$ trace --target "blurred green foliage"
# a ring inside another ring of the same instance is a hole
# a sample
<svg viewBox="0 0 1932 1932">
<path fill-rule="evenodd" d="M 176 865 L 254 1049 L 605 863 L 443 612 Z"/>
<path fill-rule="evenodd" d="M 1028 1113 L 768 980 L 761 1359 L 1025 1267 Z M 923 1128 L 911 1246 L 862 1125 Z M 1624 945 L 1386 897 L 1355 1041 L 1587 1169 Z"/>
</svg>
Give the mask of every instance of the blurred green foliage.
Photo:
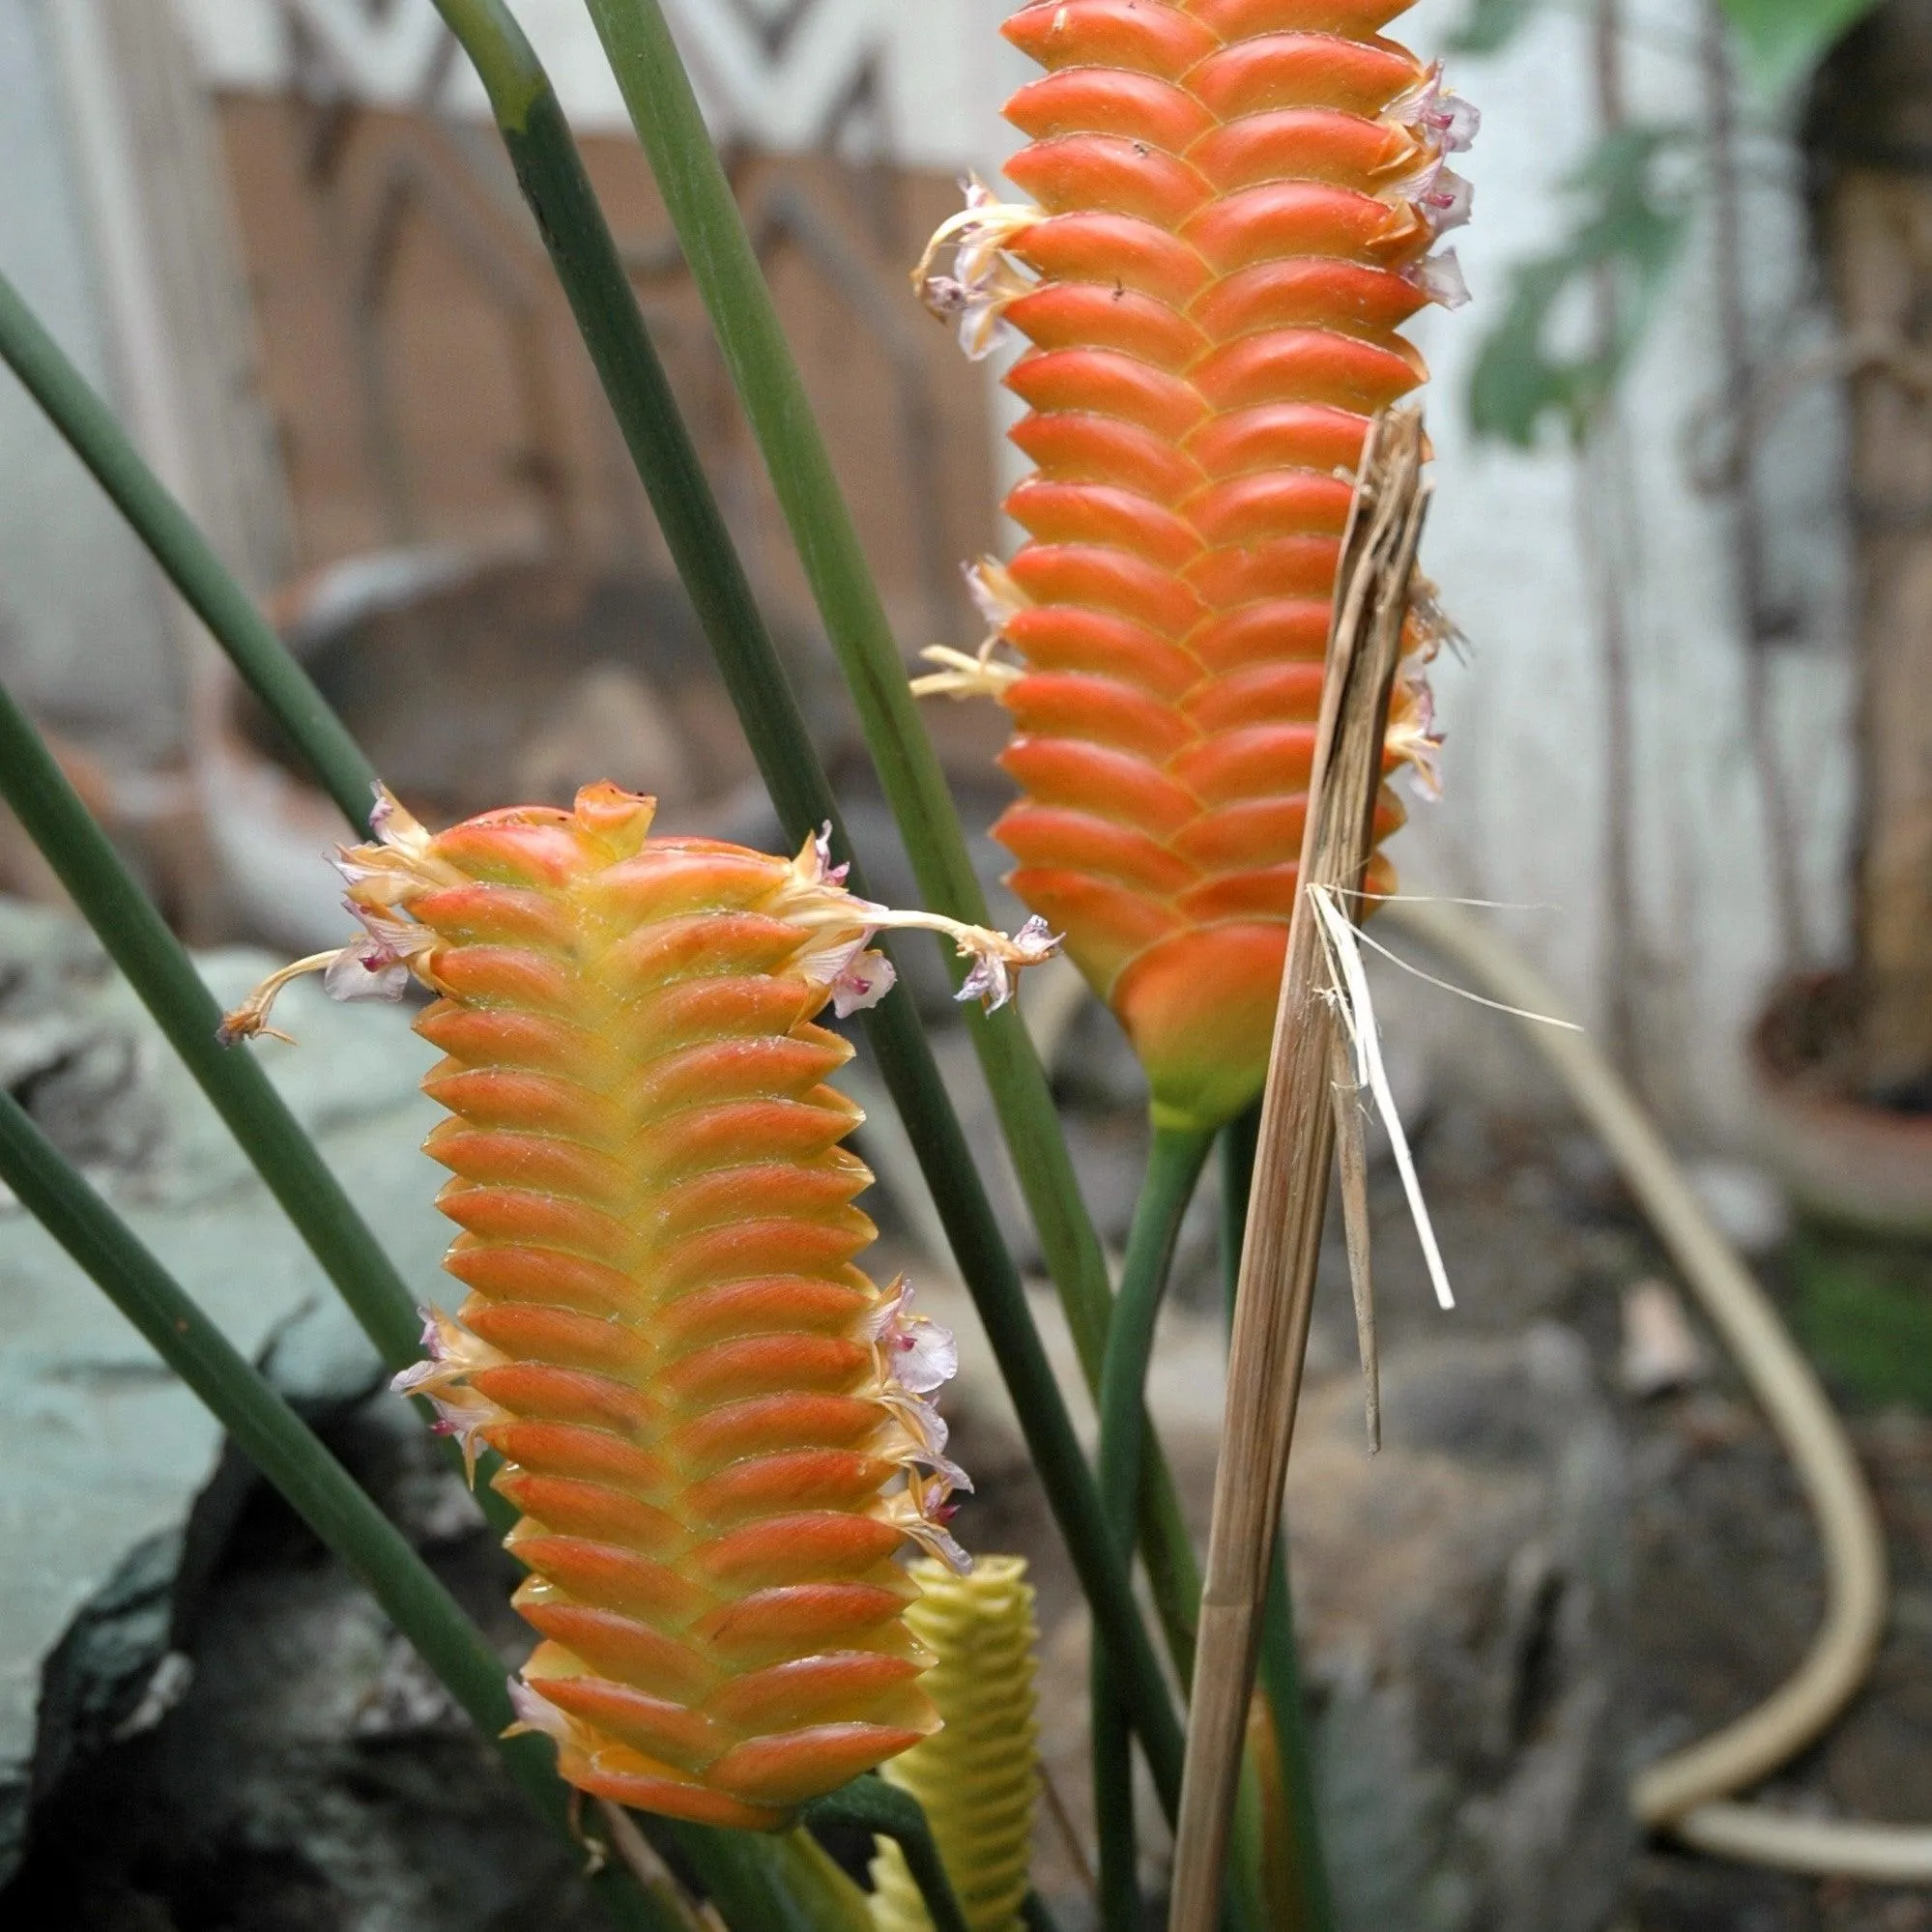
<svg viewBox="0 0 1932 1932">
<path fill-rule="evenodd" d="M 1805 78 L 1841 37 L 1877 4 L 1877 0 L 1719 0 L 1734 29 L 1744 67 L 1756 91 L 1764 98 L 1777 100 Z"/>
<path fill-rule="evenodd" d="M 1561 247 L 1514 264 L 1503 313 L 1482 341 L 1469 388 L 1470 421 L 1475 432 L 1528 447 L 1552 419 L 1579 440 L 1627 366 L 1653 316 L 1684 239 L 1689 211 L 1688 192 L 1661 179 L 1658 161 L 1671 150 L 1692 146 L 1695 130 L 1637 124 L 1610 130 L 1563 186 L 1576 200 L 1576 218 Z M 1731 25 L 1738 62 L 1760 98 L 1782 101 L 1877 0 L 1718 0 Z M 1502 50 L 1536 14 L 1544 0 L 1474 0 L 1450 41 L 1452 51 L 1488 55 Z M 1566 332 L 1582 346 L 1567 350 L 1559 342 L 1587 288 L 1612 291 L 1607 331 L 1600 318 Z"/>
<path fill-rule="evenodd" d="M 1516 264 L 1503 315 L 1481 344 L 1468 393 L 1471 420 L 1476 433 L 1530 446 L 1546 420 L 1553 418 L 1577 439 L 1610 391 L 1645 331 L 1682 243 L 1687 217 L 1684 194 L 1658 180 L 1658 158 L 1684 138 L 1681 130 L 1631 125 L 1604 137 L 1564 186 L 1577 200 L 1579 216 L 1560 249 Z M 1614 321 L 1607 332 L 1591 323 L 1571 331 L 1584 346 L 1567 351 L 1558 344 L 1566 297 L 1587 302 L 1606 275 L 1614 297 Z"/>
<path fill-rule="evenodd" d="M 1742 62 L 1756 88 L 1768 98 L 1778 98 L 1806 75 L 1844 34 L 1878 4 L 1878 0 L 1717 0 L 1734 30 Z M 1482 55 L 1500 51 L 1539 10 L 1542 0 L 1471 0 L 1464 18 L 1445 43 L 1450 52 Z"/>
<path fill-rule="evenodd" d="M 1932 1247 L 1882 1240 L 1821 1226 L 1802 1229 L 1787 1253 L 1786 1263 L 1793 1293 L 1795 1325 L 1809 1354 L 1826 1374 L 1859 1399 L 1876 1406 L 1901 1402 L 1932 1414 Z"/>
<path fill-rule="evenodd" d="M 1482 55 L 1498 51 L 1510 42 L 1537 9 L 1540 0 L 1474 0 L 1460 27 L 1454 31 L 1446 43 L 1447 50 L 1454 53 Z"/>
</svg>

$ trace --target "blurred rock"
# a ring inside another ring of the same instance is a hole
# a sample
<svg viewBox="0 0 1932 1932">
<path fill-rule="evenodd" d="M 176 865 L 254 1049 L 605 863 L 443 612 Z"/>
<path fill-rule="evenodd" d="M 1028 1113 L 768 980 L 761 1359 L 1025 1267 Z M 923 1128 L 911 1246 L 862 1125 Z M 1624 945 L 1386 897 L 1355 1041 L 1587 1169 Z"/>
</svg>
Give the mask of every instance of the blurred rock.
<svg viewBox="0 0 1932 1932">
<path fill-rule="evenodd" d="M 604 780 L 657 797 L 662 806 L 683 805 L 697 791 L 678 718 L 641 673 L 622 665 L 603 661 L 585 668 L 569 680 L 530 735 L 517 747 L 507 779 L 516 798 L 566 806 L 582 786 Z"/>
<path fill-rule="evenodd" d="M 1144 1111 L 1147 1099 L 1146 1078 L 1121 1026 L 1098 999 L 1089 997 L 1072 1022 L 1052 1070 L 1057 1093 L 1073 1105 L 1096 1110 Z"/>
<path fill-rule="evenodd" d="M 326 1416 L 376 1391 L 386 1378 L 386 1371 L 374 1346 L 338 1295 L 331 1288 L 298 1309 L 271 1338 L 259 1361 L 264 1373 L 290 1403 L 305 1416 Z"/>
<path fill-rule="evenodd" d="M 11 1473 L 0 1498 L 0 1531 L 12 1559 L 0 1573 L 0 1879 L 19 1858 L 31 1804 L 139 1711 L 169 1641 L 182 1586 L 205 1560 L 196 1539 L 218 1542 L 236 1502 L 216 1480 L 223 1465 L 221 1431 L 108 1302 L 26 1214 L 0 1215 L 0 1459 Z M 265 1361 L 312 1414 L 359 1399 L 377 1373 L 372 1351 L 334 1315 L 334 1294 L 201 1095 L 82 926 L 60 915 L 0 900 L 0 1078 L 246 1355 Z M 417 1150 L 436 1115 L 416 1085 L 431 1058 L 401 1009 L 335 1006 L 308 985 L 294 987 L 279 1014 L 302 1046 L 258 1048 L 262 1064 L 414 1284 L 432 1291 L 448 1230 L 430 1203 L 441 1173 Z M 258 952 L 227 951 L 198 962 L 218 1000 L 231 1004 L 276 962 Z"/>
<path fill-rule="evenodd" d="M 1617 1897 L 1635 1840 L 1626 1805 L 1629 1538 L 1627 1451 L 1580 1340 L 1570 1329 L 1543 1323 L 1509 1338 L 1407 1341 L 1383 1359 L 1384 1450 L 1366 1453 L 1359 1380 L 1352 1368 L 1310 1383 L 1297 1427 L 1286 1499 L 1298 1622 L 1324 1841 L 1336 1896 L 1338 1932 L 1600 1932 Z M 1219 1340 L 1207 1319 L 1170 1311 L 1157 1346 L 1150 1399 L 1198 1536 L 1207 1511 L 1219 1432 Z M 1041 1756 L 1081 1832 L 1090 1831 L 1086 1612 L 1044 1551 Z M 1008 1476 L 989 1461 L 989 1480 L 960 1515 L 968 1547 L 1035 1549 Z M 1093 1925 L 1078 1868 L 1056 1832 L 1042 1825 L 1035 1871 L 1067 1927 Z M 1148 1886 L 1159 1889 L 1170 1841 L 1148 1788 L 1138 1807 Z M 975 1366 L 961 1454 L 983 1456 L 988 1384 Z"/>
<path fill-rule="evenodd" d="M 1720 1230 L 1745 1257 L 1759 1257 L 1781 1246 L 1792 1232 L 1791 1205 L 1781 1186 L 1768 1171 L 1748 1163 L 1712 1158 L 1689 1163 L 1686 1173 L 1701 1201 Z"/>
<path fill-rule="evenodd" d="M 1683 1387 L 1707 1376 L 1711 1366 L 1701 1343 L 1691 1328 L 1681 1298 L 1671 1283 L 1649 1278 L 1627 1287 L 1622 1297 L 1623 1343 L 1618 1375 L 1625 1392 L 1641 1399 Z"/>
<path fill-rule="evenodd" d="M 1405 1346 L 1383 1362 L 1384 1451 L 1367 1456 L 1355 1378 L 1341 1376 L 1309 1393 L 1298 1427 L 1287 1502 L 1304 1665 L 1314 1716 L 1319 1800 L 1342 1932 L 1592 1932 L 1616 1899 L 1633 1840 L 1626 1803 L 1620 1688 L 1626 1665 L 1627 1468 L 1624 1448 L 1577 1337 L 1550 1323 L 1515 1338 Z"/>
<path fill-rule="evenodd" d="M 13 1888 L 0 1892 L 0 1916 L 14 1932 L 188 1932 L 213 1926 L 253 1932 L 591 1932 L 606 1922 L 577 1881 L 584 1859 L 544 1831 L 496 1757 L 353 1576 L 322 1552 L 275 1496 L 259 1489 L 227 1543 L 221 1566 L 180 1620 L 187 1657 L 172 1651 L 173 1701 L 134 1736 L 127 1731 L 38 1812 L 33 1855 Z M 382 1398 L 332 1434 L 332 1447 L 387 1500 L 411 1482 L 425 1486 L 440 1477 L 427 1438 L 399 1404 Z M 520 1655 L 526 1637 L 505 1624 L 509 1567 L 472 1511 L 462 1542 L 429 1553 L 445 1577 Z M 168 1593 L 158 1569 L 148 1600 L 164 1605 Z"/>
</svg>

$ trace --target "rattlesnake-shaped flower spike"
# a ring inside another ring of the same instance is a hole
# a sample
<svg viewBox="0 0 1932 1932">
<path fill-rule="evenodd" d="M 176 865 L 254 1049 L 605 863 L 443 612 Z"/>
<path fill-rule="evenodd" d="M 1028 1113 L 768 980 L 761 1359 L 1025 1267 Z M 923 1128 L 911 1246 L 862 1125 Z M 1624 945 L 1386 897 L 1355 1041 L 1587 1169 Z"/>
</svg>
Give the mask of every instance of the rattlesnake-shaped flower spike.
<svg viewBox="0 0 1932 1932">
<path fill-rule="evenodd" d="M 1425 380 L 1423 360 L 1398 330 L 1427 302 L 1456 305 L 1466 296 L 1453 255 L 1430 252 L 1441 233 L 1468 217 L 1469 187 L 1445 162 L 1474 135 L 1475 113 L 1382 30 L 1405 0 L 1037 0 L 1007 20 L 1006 37 L 1049 71 L 1015 93 L 1006 113 L 1029 139 L 1006 170 L 1026 200 L 1002 203 L 978 180 L 914 275 L 932 307 L 956 322 L 970 354 L 1013 333 L 1029 345 L 1005 380 L 1029 410 L 1012 437 L 1036 467 L 1006 501 L 1028 538 L 1010 563 L 975 565 L 972 579 L 991 631 L 977 654 L 936 648 L 922 692 L 995 697 L 1015 723 L 1002 764 L 1024 793 L 993 829 L 1019 863 L 1010 880 L 1116 1011 L 1149 1073 L 1157 1117 L 1176 1126 L 1211 1126 L 1254 1097 L 1263 1075 L 1294 887 L 1341 534 L 1370 418 Z M 1432 783 L 1437 743 L 1421 667 L 1445 633 L 1425 598 L 1412 621 L 1389 735 L 1391 763 L 1410 762 Z M 1383 793 L 1378 837 L 1402 822 L 1393 792 Z M 1393 882 L 1379 854 L 1370 885 Z"/>
<path fill-rule="evenodd" d="M 570 809 L 495 811 L 432 835 L 386 799 L 375 840 L 340 857 L 360 937 L 310 961 L 339 996 L 397 996 L 411 974 L 437 995 L 416 1028 L 445 1053 L 424 1087 L 447 1111 L 426 1150 L 453 1174 L 438 1204 L 460 1228 L 445 1265 L 470 1291 L 457 1316 L 429 1315 L 423 1361 L 397 1387 L 431 1399 L 471 1456 L 486 1445 L 504 1458 L 495 1485 L 524 1513 L 507 1544 L 531 1572 L 514 1600 L 542 1638 L 514 1687 L 521 1725 L 556 1738 L 562 1773 L 578 1788 L 629 1805 L 716 1825 L 777 1829 L 802 1802 L 908 1747 L 938 1723 L 918 1680 L 932 1659 L 904 1616 L 916 1593 L 896 1558 L 908 1542 L 958 1571 L 969 1564 L 944 1525 L 966 1482 L 932 1399 L 957 1366 L 950 1335 L 918 1313 L 903 1281 L 880 1290 L 857 1265 L 876 1229 L 852 1202 L 872 1176 L 842 1144 L 861 1113 L 826 1081 L 852 1052 L 818 1016 L 871 1004 L 892 982 L 871 938 L 881 927 L 933 926 L 974 957 L 973 989 L 994 1003 L 1053 943 L 1038 931 L 1015 938 L 854 899 L 816 840 L 791 861 L 710 840 L 649 837 L 652 801 L 595 785 Z M 262 1031 L 283 972 L 227 1021 L 230 1039 Z"/>
</svg>

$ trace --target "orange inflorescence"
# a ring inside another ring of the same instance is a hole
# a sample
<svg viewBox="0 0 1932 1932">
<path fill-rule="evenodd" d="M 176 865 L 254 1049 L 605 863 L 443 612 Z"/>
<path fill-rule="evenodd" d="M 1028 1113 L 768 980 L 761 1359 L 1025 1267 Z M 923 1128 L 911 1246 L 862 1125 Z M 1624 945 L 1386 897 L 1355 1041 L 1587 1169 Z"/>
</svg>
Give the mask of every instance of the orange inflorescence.
<svg viewBox="0 0 1932 1932">
<path fill-rule="evenodd" d="M 1296 875 L 1341 535 L 1370 418 L 1425 380 L 1423 360 L 1397 330 L 1427 302 L 1460 299 L 1453 257 L 1425 258 L 1441 231 L 1466 215 L 1468 189 L 1442 162 L 1473 130 L 1474 117 L 1414 56 L 1378 34 L 1404 0 L 1041 0 L 1010 17 L 1005 35 L 1050 71 L 1010 101 L 1007 115 L 1031 140 L 1007 168 L 1030 204 L 1001 204 L 973 182 L 966 211 L 942 228 L 916 279 L 976 357 L 1011 329 L 1031 345 L 1006 379 L 1030 411 L 1012 435 L 1037 467 L 1006 502 L 1028 539 L 1008 566 L 984 561 L 968 575 L 993 631 L 977 657 L 941 649 L 922 690 L 995 694 L 1016 727 L 1002 764 L 1024 793 L 994 829 L 1019 862 L 1010 883 L 1047 921 L 1126 1026 L 1149 1073 L 1158 1114 L 1211 1125 L 1254 1096 L 1264 1071 Z M 1428 777 L 1435 747 L 1420 669 L 1439 627 L 1418 618 L 1392 718 L 1391 762 L 1412 758 Z M 1379 834 L 1401 822 L 1394 793 L 1385 792 Z"/>
<path fill-rule="evenodd" d="M 881 1291 L 855 1264 L 876 1229 L 852 1202 L 871 1175 L 841 1144 L 860 1111 L 825 1082 L 852 1051 L 817 1017 L 870 1002 L 890 981 L 869 941 L 879 923 L 915 922 L 851 897 L 815 845 L 791 862 L 722 843 L 648 836 L 652 803 L 603 786 L 580 793 L 575 809 L 498 811 L 431 836 L 390 804 L 378 841 L 342 855 L 364 938 L 318 960 L 338 995 L 395 994 L 411 971 L 438 994 L 417 1029 L 446 1054 L 425 1087 L 450 1113 L 426 1147 L 453 1175 L 438 1204 L 460 1228 L 446 1266 L 471 1291 L 457 1318 L 431 1317 L 428 1361 L 398 1383 L 436 1399 L 447 1429 L 505 1457 L 495 1485 L 524 1513 L 507 1544 L 531 1572 L 515 1602 L 542 1638 L 515 1687 L 522 1723 L 556 1737 L 562 1774 L 581 1789 L 631 1805 L 721 1826 L 779 1827 L 796 1805 L 907 1747 L 938 1722 L 916 1679 L 931 1660 L 901 1617 L 915 1593 L 894 1557 L 909 1541 L 964 1568 L 944 1522 L 963 1475 L 944 1457 L 945 1430 L 929 1399 L 955 1366 L 946 1331 L 913 1314 L 902 1283 Z M 972 929 L 951 929 L 999 994 L 1025 948 Z M 229 1022 L 231 1037 L 260 1031 L 273 986 Z"/>
</svg>

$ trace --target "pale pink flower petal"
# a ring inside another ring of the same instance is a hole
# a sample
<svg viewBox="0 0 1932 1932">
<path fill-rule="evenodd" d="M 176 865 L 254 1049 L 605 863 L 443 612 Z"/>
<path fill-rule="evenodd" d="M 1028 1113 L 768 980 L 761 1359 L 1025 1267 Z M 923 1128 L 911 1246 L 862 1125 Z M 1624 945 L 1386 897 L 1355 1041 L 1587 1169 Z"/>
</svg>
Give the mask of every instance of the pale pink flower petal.
<svg viewBox="0 0 1932 1932">
<path fill-rule="evenodd" d="M 1472 298 L 1456 250 L 1450 247 L 1422 260 L 1409 271 L 1409 278 L 1430 301 L 1447 309 L 1453 310 L 1465 306 Z"/>
<path fill-rule="evenodd" d="M 374 942 L 346 946 L 323 973 L 324 990 L 332 999 L 342 1002 L 375 999 L 393 1002 L 403 997 L 411 975 L 408 965 Z"/>
<path fill-rule="evenodd" d="M 1435 233 L 1439 235 L 1468 222 L 1471 217 L 1473 203 L 1473 184 L 1445 166 L 1440 169 L 1416 197 L 1418 207 Z"/>
<path fill-rule="evenodd" d="M 830 982 L 835 1014 L 842 1019 L 877 1005 L 896 983 L 896 972 L 888 957 L 876 950 L 862 950 Z"/>
<path fill-rule="evenodd" d="M 571 1720 L 565 1714 L 517 1675 L 508 1679 L 508 1691 L 516 1721 L 505 1735 L 520 1733 L 538 1733 L 549 1736 L 561 1744 L 571 1741 Z"/>
</svg>

